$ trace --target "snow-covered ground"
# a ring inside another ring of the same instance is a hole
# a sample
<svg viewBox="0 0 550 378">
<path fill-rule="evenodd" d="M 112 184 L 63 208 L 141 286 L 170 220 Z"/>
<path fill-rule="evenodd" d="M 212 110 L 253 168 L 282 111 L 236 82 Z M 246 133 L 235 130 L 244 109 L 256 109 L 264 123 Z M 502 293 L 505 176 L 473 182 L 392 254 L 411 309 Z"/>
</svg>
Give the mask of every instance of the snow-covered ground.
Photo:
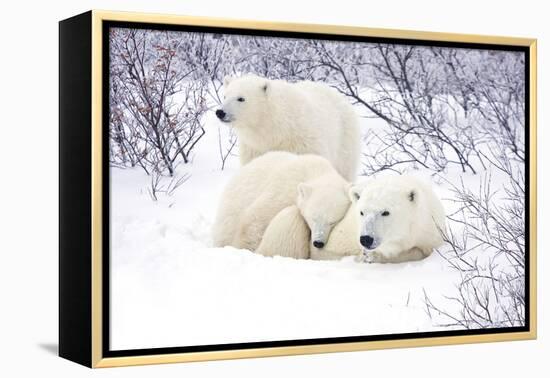
<svg viewBox="0 0 550 378">
<path fill-rule="evenodd" d="M 218 127 L 223 127 L 208 113 L 205 137 L 198 145 L 192 164 L 179 167 L 178 174 L 189 173 L 190 177 L 172 196 L 160 195 L 157 202 L 153 202 L 146 191 L 151 179 L 140 169 L 111 169 L 111 350 L 146 348 L 368 335 L 439 330 L 437 323 L 427 314 L 423 290 L 437 296 L 452 293 L 459 276 L 439 254 L 435 253 L 424 261 L 390 265 L 357 263 L 351 257 L 340 261 L 314 261 L 264 257 L 245 250 L 211 247 L 211 228 L 223 186 L 238 168 L 238 159 L 232 158 L 222 172 L 218 150 Z M 442 198 L 449 198 L 448 189 L 436 184 L 435 189 Z M 365 118 L 363 128 L 372 127 L 377 121 Z M 480 178 L 468 176 L 466 180 L 477 186 Z M 446 201 L 447 210 L 452 212 L 452 202 Z"/>
</svg>

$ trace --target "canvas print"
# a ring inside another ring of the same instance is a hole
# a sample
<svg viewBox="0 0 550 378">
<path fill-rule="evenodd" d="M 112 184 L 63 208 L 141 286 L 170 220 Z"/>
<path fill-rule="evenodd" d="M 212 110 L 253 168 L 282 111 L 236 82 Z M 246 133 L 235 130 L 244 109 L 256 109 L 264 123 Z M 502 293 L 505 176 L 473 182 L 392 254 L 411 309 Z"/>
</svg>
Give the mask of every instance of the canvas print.
<svg viewBox="0 0 550 378">
<path fill-rule="evenodd" d="M 520 49 L 351 39 L 192 30 L 169 30 L 116 26 L 109 28 L 108 41 L 109 259 L 109 349 L 114 351 L 171 347 L 226 345 L 292 340 L 309 340 L 384 335 L 428 334 L 443 331 L 522 328 L 526 326 L 526 155 L 526 53 Z"/>
</svg>

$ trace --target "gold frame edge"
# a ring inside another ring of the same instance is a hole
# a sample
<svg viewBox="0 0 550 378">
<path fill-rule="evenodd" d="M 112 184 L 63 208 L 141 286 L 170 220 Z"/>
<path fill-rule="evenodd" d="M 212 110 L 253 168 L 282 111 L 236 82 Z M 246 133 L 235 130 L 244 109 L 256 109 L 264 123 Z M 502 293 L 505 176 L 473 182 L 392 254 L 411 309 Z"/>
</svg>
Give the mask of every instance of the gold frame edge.
<svg viewBox="0 0 550 378">
<path fill-rule="evenodd" d="M 190 16 L 150 13 L 144 13 L 98 10 L 93 10 L 94 16 L 106 21 L 115 21 L 147 23 L 155 23 L 171 25 L 177 25 L 208 26 L 258 30 L 281 31 L 311 33 L 376 37 L 432 41 L 455 42 L 520 46 L 531 46 L 536 39 L 525 37 L 499 36 L 458 33 L 438 32 L 382 28 L 377 28 L 324 24 L 265 21 L 197 16 Z"/>
<path fill-rule="evenodd" d="M 533 39 L 529 45 L 530 67 L 529 87 L 530 89 L 529 97 L 530 101 L 529 108 L 529 158 L 530 162 L 529 169 L 530 174 L 529 179 L 529 196 L 530 200 L 529 207 L 529 224 L 530 236 L 529 234 L 530 258 L 529 262 L 530 306 L 529 310 L 530 316 L 530 332 L 534 340 L 537 336 L 537 234 L 537 209 L 537 128 L 537 40 Z"/>
<path fill-rule="evenodd" d="M 305 24 L 229 19 L 219 18 L 92 10 L 92 186 L 92 346 L 92 364 L 94 368 L 232 359 L 338 352 L 347 352 L 380 349 L 415 347 L 525 340 L 537 339 L 537 276 L 536 272 L 537 250 L 537 124 L 537 40 L 533 38 L 524 38 L 390 29 L 314 24 Z M 529 112 L 530 154 L 530 178 L 529 183 L 530 203 L 529 210 L 530 240 L 530 330 L 526 332 L 518 332 L 421 338 L 330 344 L 319 344 L 304 346 L 276 347 L 232 350 L 135 356 L 129 357 L 102 357 L 102 350 L 102 166 L 102 21 L 113 21 L 224 27 L 257 30 L 284 31 L 341 35 L 364 36 L 418 40 L 488 44 L 529 47 L 530 60 L 530 108 Z"/>
<path fill-rule="evenodd" d="M 92 307 L 92 343 L 91 347 L 92 355 L 92 367 L 97 367 L 102 357 L 102 264 L 103 253 L 102 248 L 102 199 L 102 180 L 103 176 L 102 167 L 102 18 L 98 16 L 96 12 L 92 11 L 92 83 L 92 107 L 91 118 L 92 126 L 91 130 L 92 150 L 92 228 L 91 265 L 92 291 L 91 295 Z"/>
</svg>

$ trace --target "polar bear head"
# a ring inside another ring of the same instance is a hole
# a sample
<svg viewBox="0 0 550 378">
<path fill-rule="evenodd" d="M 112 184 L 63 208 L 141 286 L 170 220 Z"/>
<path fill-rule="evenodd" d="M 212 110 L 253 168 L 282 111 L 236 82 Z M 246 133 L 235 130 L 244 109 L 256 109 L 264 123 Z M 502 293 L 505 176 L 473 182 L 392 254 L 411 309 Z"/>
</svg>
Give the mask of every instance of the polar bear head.
<svg viewBox="0 0 550 378">
<path fill-rule="evenodd" d="M 417 210 L 419 198 L 419 191 L 414 180 L 399 176 L 372 180 L 364 186 L 352 186 L 349 191 L 349 197 L 355 205 L 359 222 L 358 242 L 365 251 L 371 251 L 386 243 L 402 243 L 412 238 L 413 225 L 418 216 Z"/>
<path fill-rule="evenodd" d="M 248 75 L 237 78 L 229 77 L 224 78 L 224 98 L 222 106 L 216 110 L 215 114 L 221 122 L 228 123 L 238 129 L 249 124 L 253 124 L 260 128 L 263 123 L 260 121 L 265 117 L 264 113 L 266 108 L 270 83 L 268 79 L 263 78 L 253 75 Z"/>
<path fill-rule="evenodd" d="M 326 243 L 333 228 L 337 224 L 343 219 L 351 203 L 347 195 L 350 185 L 340 177 L 335 175 L 326 175 L 316 179 L 298 185 L 298 192 L 297 205 L 301 214 L 311 231 L 311 242 L 315 248 L 323 248 Z"/>
</svg>

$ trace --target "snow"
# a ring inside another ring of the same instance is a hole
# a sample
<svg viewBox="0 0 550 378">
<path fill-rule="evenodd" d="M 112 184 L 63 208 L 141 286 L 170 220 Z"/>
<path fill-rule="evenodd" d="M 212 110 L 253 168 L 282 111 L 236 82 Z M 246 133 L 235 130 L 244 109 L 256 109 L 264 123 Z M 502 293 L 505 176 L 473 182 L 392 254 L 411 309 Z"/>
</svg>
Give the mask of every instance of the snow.
<svg viewBox="0 0 550 378">
<path fill-rule="evenodd" d="M 160 195 L 158 201 L 152 201 L 147 191 L 150 179 L 142 170 L 111 168 L 111 323 L 110 346 L 112 350 L 335 337 L 432 331 L 440 328 L 428 317 L 423 291 L 441 293 L 453 291 L 458 275 L 437 252 L 423 261 L 391 265 L 357 263 L 352 257 L 337 261 L 316 261 L 260 256 L 249 251 L 232 248 L 212 248 L 210 232 L 219 199 L 225 183 L 238 170 L 238 158 L 232 157 L 223 172 L 218 152 L 218 126 L 224 128 L 208 113 L 205 139 L 199 143 L 192 164 L 178 166 L 178 174 L 190 173 L 190 177 L 172 196 Z M 372 127 L 376 120 L 364 119 L 364 126 Z M 436 187 L 440 195 L 444 196 L 444 189 Z"/>
</svg>

